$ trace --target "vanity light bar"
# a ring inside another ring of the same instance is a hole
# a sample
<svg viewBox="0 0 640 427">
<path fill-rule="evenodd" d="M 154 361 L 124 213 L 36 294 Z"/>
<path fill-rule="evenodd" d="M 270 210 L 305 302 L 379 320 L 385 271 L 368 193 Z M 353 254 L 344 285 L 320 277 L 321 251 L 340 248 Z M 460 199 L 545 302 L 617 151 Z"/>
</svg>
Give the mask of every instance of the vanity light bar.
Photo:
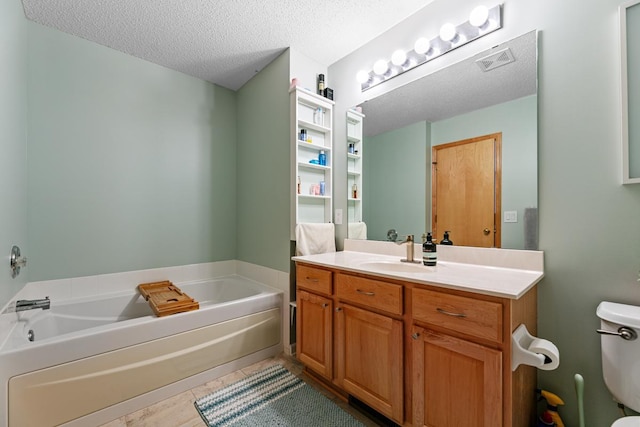
<svg viewBox="0 0 640 427">
<path fill-rule="evenodd" d="M 484 36 L 502 27 L 502 3 L 491 8 L 483 6 L 478 6 L 471 12 L 469 20 L 457 26 L 446 22 L 439 31 L 439 35 L 430 40 L 423 38 L 417 40 L 412 50 L 403 55 L 402 51 L 394 52 L 390 61 L 383 59 L 376 61 L 371 71 L 360 71 L 356 77 L 361 86 L 361 92 L 369 89 L 394 77 L 441 56 L 448 52 Z"/>
</svg>

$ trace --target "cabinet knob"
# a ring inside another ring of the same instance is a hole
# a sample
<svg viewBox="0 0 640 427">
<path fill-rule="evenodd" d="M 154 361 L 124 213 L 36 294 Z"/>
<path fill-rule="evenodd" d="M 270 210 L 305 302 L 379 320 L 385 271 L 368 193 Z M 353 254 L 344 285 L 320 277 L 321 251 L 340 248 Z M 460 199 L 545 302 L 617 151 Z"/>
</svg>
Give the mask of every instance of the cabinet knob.
<svg viewBox="0 0 640 427">
<path fill-rule="evenodd" d="M 418 339 L 420 334 L 418 333 L 414 333 L 411 335 L 412 339 L 416 340 Z"/>
<path fill-rule="evenodd" d="M 337 312 L 343 311 L 342 310 L 342 308 L 340 307 L 338 307 L 334 310 Z"/>
<path fill-rule="evenodd" d="M 322 306 L 322 308 L 324 308 L 328 307 L 329 304 L 328 303 L 324 303 L 320 306 Z"/>
<path fill-rule="evenodd" d="M 485 228 L 484 230 L 483 228 L 483 233 L 485 236 L 490 234 L 490 230 L 489 228 Z"/>
</svg>

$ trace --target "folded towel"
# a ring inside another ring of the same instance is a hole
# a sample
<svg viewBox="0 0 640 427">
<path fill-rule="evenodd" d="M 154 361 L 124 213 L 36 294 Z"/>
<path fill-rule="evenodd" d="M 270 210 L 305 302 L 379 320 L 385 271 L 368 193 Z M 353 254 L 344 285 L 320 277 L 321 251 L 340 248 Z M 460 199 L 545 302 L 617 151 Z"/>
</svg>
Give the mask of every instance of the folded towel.
<svg viewBox="0 0 640 427">
<path fill-rule="evenodd" d="M 336 252 L 335 239 L 335 235 L 334 224 L 330 223 L 301 223 L 296 225 L 295 233 L 296 237 L 296 255 L 308 255 L 332 252 Z"/>
<path fill-rule="evenodd" d="M 353 223 L 348 223 L 348 238 L 352 239 L 367 240 L 367 232 L 366 223 L 362 222 L 357 222 Z"/>
</svg>

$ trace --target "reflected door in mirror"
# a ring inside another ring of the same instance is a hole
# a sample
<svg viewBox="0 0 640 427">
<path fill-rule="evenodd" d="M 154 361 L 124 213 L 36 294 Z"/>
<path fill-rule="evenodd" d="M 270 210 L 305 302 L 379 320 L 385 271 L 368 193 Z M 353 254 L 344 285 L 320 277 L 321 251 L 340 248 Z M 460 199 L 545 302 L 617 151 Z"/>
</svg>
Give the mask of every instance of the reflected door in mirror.
<svg viewBox="0 0 640 427">
<path fill-rule="evenodd" d="M 450 232 L 450 237 L 456 245 L 480 247 L 500 247 L 500 225 L 499 216 L 501 201 L 501 135 L 500 133 L 435 146 L 432 150 L 432 215 L 433 233 L 439 240 L 446 230 Z"/>
</svg>

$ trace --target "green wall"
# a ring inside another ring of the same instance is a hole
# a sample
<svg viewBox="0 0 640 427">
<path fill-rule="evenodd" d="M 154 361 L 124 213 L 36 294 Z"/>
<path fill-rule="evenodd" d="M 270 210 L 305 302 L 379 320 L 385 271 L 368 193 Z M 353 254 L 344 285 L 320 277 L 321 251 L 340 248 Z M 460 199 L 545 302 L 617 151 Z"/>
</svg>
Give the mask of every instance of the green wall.
<svg viewBox="0 0 640 427">
<path fill-rule="evenodd" d="M 430 124 L 423 121 L 399 129 L 390 131 L 371 137 L 365 137 L 363 153 L 363 219 L 367 226 L 367 239 L 372 240 L 387 240 L 387 231 L 394 228 L 397 232 L 399 240 L 412 233 L 418 242 L 422 234 L 429 230 L 425 229 L 427 221 L 427 175 L 430 153 L 428 149 Z"/>
<path fill-rule="evenodd" d="M 38 24 L 29 23 L 29 120 L 28 167 L 29 281 L 52 279 L 233 259 L 236 255 L 236 96 L 234 92 Z"/>
<path fill-rule="evenodd" d="M 290 242 L 290 216 L 289 212 L 290 194 L 289 97 L 288 92 L 290 51 L 286 51 L 242 87 L 238 92 L 238 109 L 237 178 L 238 184 L 237 205 L 238 225 L 237 242 L 238 246 L 237 259 L 264 266 L 285 272 L 289 272 Z"/>
<path fill-rule="evenodd" d="M 27 281 L 28 269 L 24 269 L 16 279 L 11 278 L 11 271 L 9 267 L 9 254 L 13 245 L 18 245 L 24 254 L 28 254 L 26 215 L 27 204 L 26 195 L 27 171 L 26 155 L 27 117 L 27 78 L 26 74 L 27 60 L 26 54 L 27 24 L 19 1 L 1 1 L 0 6 L 0 183 L 0 247 L 1 260 L 0 269 L 0 308 L 4 306 Z"/>
</svg>

